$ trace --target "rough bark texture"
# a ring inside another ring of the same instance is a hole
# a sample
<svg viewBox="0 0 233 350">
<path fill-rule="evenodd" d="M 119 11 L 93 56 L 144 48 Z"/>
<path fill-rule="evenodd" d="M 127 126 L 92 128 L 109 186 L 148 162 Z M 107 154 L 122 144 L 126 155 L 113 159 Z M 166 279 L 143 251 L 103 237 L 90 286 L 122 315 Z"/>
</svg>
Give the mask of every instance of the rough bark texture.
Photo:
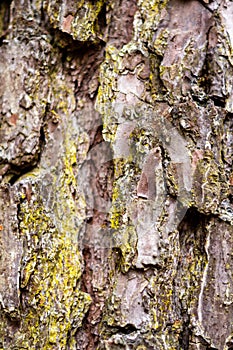
<svg viewBox="0 0 233 350">
<path fill-rule="evenodd" d="M 85 349 L 188 350 L 233 349 L 233 216 L 232 193 L 233 178 L 232 163 L 233 137 L 232 130 L 233 96 L 233 3 L 229 0 L 206 1 L 188 0 L 94 0 L 73 1 L 69 0 L 5 0 L 0 3 L 0 211 L 0 350 L 43 349 L 63 350 Z"/>
</svg>

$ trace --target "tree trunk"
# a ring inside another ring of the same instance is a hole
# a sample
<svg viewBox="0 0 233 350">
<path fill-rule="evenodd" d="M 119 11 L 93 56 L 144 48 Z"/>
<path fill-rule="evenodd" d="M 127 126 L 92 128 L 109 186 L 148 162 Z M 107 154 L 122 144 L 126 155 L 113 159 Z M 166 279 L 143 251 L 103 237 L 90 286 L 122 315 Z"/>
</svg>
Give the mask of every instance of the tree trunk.
<svg viewBox="0 0 233 350">
<path fill-rule="evenodd" d="M 78 1 L 64 0 L 5 0 L 0 2 L 0 112 L 0 250 L 0 349 L 44 349 L 63 350 L 85 349 L 188 350 L 233 349 L 233 215 L 232 196 L 233 174 L 232 168 L 233 62 L 233 3 L 229 0 L 208 1 L 202 0 L 113 0 Z"/>
</svg>

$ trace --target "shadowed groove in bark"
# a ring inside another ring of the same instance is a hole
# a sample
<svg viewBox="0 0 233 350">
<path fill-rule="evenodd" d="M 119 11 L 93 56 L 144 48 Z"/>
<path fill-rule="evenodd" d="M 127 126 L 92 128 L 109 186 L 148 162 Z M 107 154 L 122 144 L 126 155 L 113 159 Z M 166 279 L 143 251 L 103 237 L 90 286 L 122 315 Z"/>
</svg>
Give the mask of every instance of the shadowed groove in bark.
<svg viewBox="0 0 233 350">
<path fill-rule="evenodd" d="M 182 315 L 183 319 L 184 319 L 183 324 L 183 328 L 181 332 L 180 331 L 179 339 L 180 349 L 178 350 L 187 350 L 189 349 L 190 333 L 191 333 L 190 328 L 189 330 L 190 324 L 189 315 Z M 185 319 L 186 317 L 186 321 Z"/>
<path fill-rule="evenodd" d="M 76 337 L 78 344 L 81 344 L 80 339 L 83 339 L 83 347 L 85 345 L 85 349 L 90 350 L 95 349 L 99 343 L 98 322 L 100 322 L 102 315 L 102 310 L 104 302 L 102 293 L 93 287 L 93 279 L 99 277 L 95 275 L 94 269 L 95 265 L 101 264 L 101 260 L 105 261 L 110 246 L 104 244 L 104 237 L 100 237 L 96 245 L 94 238 L 96 235 L 96 231 L 99 231 L 101 226 L 105 227 L 109 227 L 108 214 L 98 209 L 98 202 L 97 205 L 97 210 L 95 204 L 93 208 L 89 208 L 90 213 L 87 212 L 86 229 L 85 237 L 83 242 L 80 242 L 80 247 L 82 247 L 82 254 L 84 266 L 81 281 L 81 290 L 88 293 L 92 299 L 92 303 L 83 321 L 83 329 L 77 330 Z M 111 160 L 106 163 L 103 163 L 101 168 L 98 162 L 101 158 L 101 152 L 98 148 L 99 145 L 108 145 L 104 141 L 102 133 L 103 126 L 98 124 L 92 126 L 91 130 L 88 130 L 90 139 L 90 142 L 88 152 L 94 151 L 95 155 L 90 161 L 93 162 L 92 175 L 89 182 L 86 186 L 91 188 L 94 201 L 95 201 L 95 197 L 94 193 L 98 193 L 98 197 L 101 197 L 107 200 L 111 197 L 111 191 L 113 180 L 113 168 Z M 103 150 L 104 152 L 109 153 L 109 147 L 107 146 L 107 149 Z M 107 289 L 107 280 L 104 289 Z"/>
<path fill-rule="evenodd" d="M 189 208 L 186 213 L 185 216 L 181 222 L 178 227 L 179 234 L 180 246 L 188 250 L 188 247 L 189 233 L 196 235 L 198 234 L 198 229 L 202 228 L 203 230 L 205 227 L 205 223 L 208 219 L 208 216 L 199 213 L 197 209 L 193 207 L 194 208 Z M 202 234 L 199 234 L 198 237 L 193 238 L 195 242 L 198 238 L 200 243 L 199 249 L 200 248 L 201 253 L 205 254 L 204 246 L 205 244 L 205 235 L 203 231 L 202 230 Z"/>
<path fill-rule="evenodd" d="M 1 45 L 3 40 L 7 33 L 8 26 L 10 21 L 10 7 L 12 0 L 4 0 L 0 2 L 0 45 Z"/>
</svg>

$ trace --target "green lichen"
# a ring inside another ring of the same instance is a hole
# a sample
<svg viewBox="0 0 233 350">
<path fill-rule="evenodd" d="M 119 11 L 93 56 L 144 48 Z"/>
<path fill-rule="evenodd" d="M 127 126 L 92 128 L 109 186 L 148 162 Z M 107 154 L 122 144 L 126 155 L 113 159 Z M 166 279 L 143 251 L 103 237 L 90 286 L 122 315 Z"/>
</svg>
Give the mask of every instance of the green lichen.
<svg viewBox="0 0 233 350">
<path fill-rule="evenodd" d="M 73 38 L 80 41 L 93 41 L 95 42 L 101 40 L 101 29 L 98 24 L 98 16 L 102 8 L 105 1 L 100 0 L 92 3 L 90 2 L 84 2 L 77 12 L 74 19 L 72 23 L 71 29 Z"/>
<path fill-rule="evenodd" d="M 194 195 L 196 199 L 197 204 L 201 211 L 203 210 L 207 212 L 215 212 L 218 207 L 221 195 L 221 181 L 220 168 L 216 162 L 214 158 L 214 153 L 210 150 L 206 150 L 203 158 L 198 163 L 195 173 L 195 180 L 198 181 L 201 186 L 200 188 L 195 187 L 194 191 Z"/>
<path fill-rule="evenodd" d="M 23 317 L 19 335 L 16 341 L 17 346 L 22 348 L 31 349 L 38 346 L 42 349 L 65 349 L 68 341 L 68 334 L 74 332 L 76 328 L 81 326 L 83 318 L 89 307 L 91 300 L 89 295 L 79 290 L 79 281 L 81 274 L 81 269 L 80 256 L 77 244 L 76 245 L 65 231 L 59 231 L 55 226 L 48 212 L 46 212 L 41 199 L 38 198 L 29 202 L 25 200 L 20 207 L 20 230 L 25 242 L 25 252 L 24 259 L 22 263 L 21 278 L 22 297 L 27 308 L 23 306 L 22 313 Z"/>
<path fill-rule="evenodd" d="M 166 48 L 168 44 L 169 31 L 166 27 L 166 29 L 162 30 L 158 36 L 157 36 L 155 41 L 154 42 L 154 47 L 156 54 L 162 57 L 163 57 Z"/>
<path fill-rule="evenodd" d="M 18 185 L 22 187 L 19 210 L 20 230 L 21 237 L 24 241 L 25 250 L 21 266 L 21 274 L 20 285 L 22 297 L 22 303 L 20 314 L 21 324 L 13 339 L 14 348 L 23 349 L 32 349 L 37 348 L 45 350 L 75 348 L 74 335 L 78 328 L 82 326 L 83 319 L 91 303 L 91 297 L 86 293 L 80 290 L 80 280 L 82 272 L 81 257 L 79 250 L 78 233 L 85 216 L 85 201 L 82 195 L 79 196 L 75 172 L 77 164 L 76 155 L 77 151 L 75 142 L 76 138 L 73 134 L 74 130 L 70 124 L 70 114 L 74 107 L 74 99 L 72 91 L 57 78 L 55 73 L 52 90 L 57 103 L 52 110 L 52 115 L 55 115 L 61 131 L 61 135 L 64 141 L 60 146 L 58 154 L 53 155 L 54 166 L 50 165 L 51 154 L 47 157 L 47 153 L 52 145 L 48 130 L 45 130 L 46 139 L 48 146 L 44 154 L 46 161 L 42 160 L 36 173 L 29 173 L 18 179 Z M 47 185 L 48 177 L 51 181 Z M 27 189 L 28 183 L 31 187 Z"/>
<path fill-rule="evenodd" d="M 71 26 L 69 34 L 76 40 L 84 42 L 90 41 L 95 42 L 99 42 L 102 38 L 102 28 L 100 27 L 98 22 L 99 18 L 98 18 L 101 11 L 105 2 L 104 0 L 99 0 L 94 2 L 86 1 L 80 1 L 73 6 L 71 6 L 69 14 L 71 16 Z M 67 17 L 63 17 L 63 4 L 59 1 L 49 0 L 44 3 L 44 8 L 48 15 L 51 23 L 55 28 L 60 28 L 63 32 L 63 23 Z"/>
<path fill-rule="evenodd" d="M 119 246 L 121 253 L 120 267 L 122 272 L 125 273 L 132 267 L 133 260 L 136 254 L 137 234 L 135 227 L 132 225 L 128 225 L 123 228 L 120 233 L 121 239 L 121 243 Z"/>
<path fill-rule="evenodd" d="M 168 1 L 152 0 L 149 1 L 141 0 L 138 2 L 139 14 L 140 14 L 137 18 L 134 23 L 135 39 L 141 41 L 139 42 L 147 43 L 152 46 L 153 38 L 154 34 L 157 28 L 160 21 L 163 9 L 165 9 L 167 5 Z"/>
</svg>

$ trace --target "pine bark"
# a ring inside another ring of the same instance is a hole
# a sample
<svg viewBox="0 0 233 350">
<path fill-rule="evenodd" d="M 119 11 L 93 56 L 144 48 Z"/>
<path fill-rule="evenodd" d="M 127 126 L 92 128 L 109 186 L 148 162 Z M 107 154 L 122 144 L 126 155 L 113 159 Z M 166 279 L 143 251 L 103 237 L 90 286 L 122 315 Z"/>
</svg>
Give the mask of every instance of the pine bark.
<svg viewBox="0 0 233 350">
<path fill-rule="evenodd" d="M 232 192 L 233 178 L 232 161 L 233 139 L 232 126 L 233 100 L 233 3 L 229 0 L 169 0 L 84 0 L 75 2 L 68 0 L 5 0 L 0 3 L 0 294 L 0 349 L 105 350 L 123 349 L 188 350 L 233 350 L 233 215 Z"/>
</svg>

